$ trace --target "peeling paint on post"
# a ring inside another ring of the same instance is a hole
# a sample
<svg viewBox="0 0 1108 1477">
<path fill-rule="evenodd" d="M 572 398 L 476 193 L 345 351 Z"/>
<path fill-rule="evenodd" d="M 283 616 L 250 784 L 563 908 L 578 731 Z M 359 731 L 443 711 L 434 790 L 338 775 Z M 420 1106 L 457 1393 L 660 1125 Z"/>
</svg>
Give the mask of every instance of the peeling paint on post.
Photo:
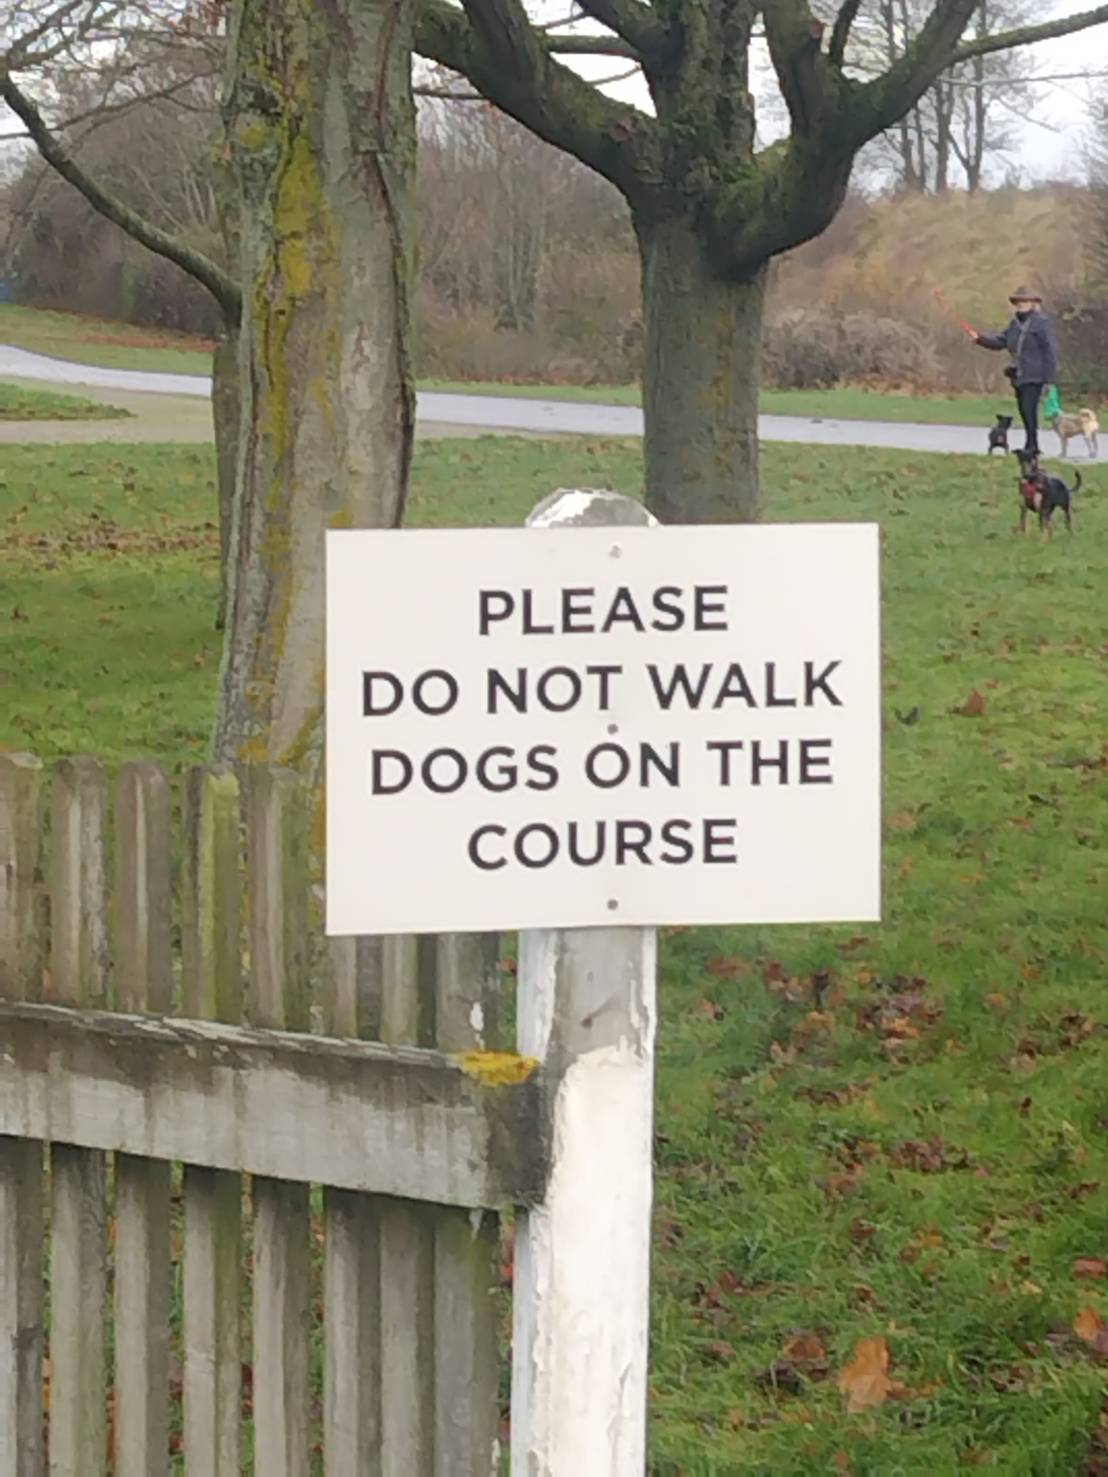
<svg viewBox="0 0 1108 1477">
<path fill-rule="evenodd" d="M 523 932 L 519 952 L 518 1050 L 543 1062 L 551 1159 L 547 1190 L 542 1205 L 521 1212 L 517 1226 L 513 1347 L 512 1472 L 528 1477 L 604 1471 L 605 1477 L 641 1477 L 645 1467 L 654 1072 L 656 948 L 654 929 L 604 928 Z M 642 505 L 612 492 L 559 491 L 536 506 L 527 523 L 533 527 L 654 524 Z"/>
</svg>

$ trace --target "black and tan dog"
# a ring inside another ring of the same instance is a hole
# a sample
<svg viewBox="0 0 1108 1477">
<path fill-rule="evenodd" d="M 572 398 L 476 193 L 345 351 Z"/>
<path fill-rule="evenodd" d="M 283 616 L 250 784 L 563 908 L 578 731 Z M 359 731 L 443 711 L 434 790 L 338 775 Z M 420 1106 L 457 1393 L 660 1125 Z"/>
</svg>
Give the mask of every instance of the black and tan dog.
<svg viewBox="0 0 1108 1477">
<path fill-rule="evenodd" d="M 990 456 L 996 448 L 1006 452 L 1009 450 L 1007 435 L 1012 425 L 1013 417 L 1009 415 L 996 414 L 996 425 L 989 429 L 988 436 L 988 452 Z"/>
<path fill-rule="evenodd" d="M 1072 532 L 1072 498 L 1081 487 L 1081 477 L 1079 472 L 1075 474 L 1075 484 L 1072 489 L 1059 477 L 1046 472 L 1040 467 L 1037 454 L 1020 449 L 1015 452 L 1020 464 L 1019 486 L 1020 500 L 1020 532 L 1025 532 L 1028 513 L 1033 512 L 1037 515 L 1041 533 L 1049 537 L 1052 533 L 1052 520 L 1055 512 L 1061 509 L 1068 530 Z"/>
</svg>

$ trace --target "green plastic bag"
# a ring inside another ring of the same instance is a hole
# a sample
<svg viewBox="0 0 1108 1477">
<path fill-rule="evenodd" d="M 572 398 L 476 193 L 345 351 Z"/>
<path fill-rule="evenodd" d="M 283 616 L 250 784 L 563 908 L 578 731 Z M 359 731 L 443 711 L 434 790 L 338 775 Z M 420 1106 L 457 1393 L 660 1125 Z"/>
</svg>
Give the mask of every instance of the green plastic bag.
<svg viewBox="0 0 1108 1477">
<path fill-rule="evenodd" d="M 1042 416 L 1044 420 L 1048 421 L 1062 414 L 1062 407 L 1058 387 L 1050 384 L 1047 389 L 1042 404 Z"/>
</svg>

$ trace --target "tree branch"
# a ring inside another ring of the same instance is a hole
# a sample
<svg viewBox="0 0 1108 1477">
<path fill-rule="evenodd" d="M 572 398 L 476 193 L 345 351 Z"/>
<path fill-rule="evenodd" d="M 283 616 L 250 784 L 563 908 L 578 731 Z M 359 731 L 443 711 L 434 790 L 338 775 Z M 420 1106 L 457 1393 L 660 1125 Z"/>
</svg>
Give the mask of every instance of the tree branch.
<svg viewBox="0 0 1108 1477">
<path fill-rule="evenodd" d="M 828 77 L 827 60 L 820 51 L 824 24 L 811 11 L 806 0 L 775 0 L 774 4 L 764 6 L 763 18 L 770 55 L 791 119 L 794 135 L 811 136 L 824 122 Z"/>
<path fill-rule="evenodd" d="M 656 121 L 633 106 L 608 97 L 551 55 L 544 38 L 534 30 L 517 0 L 468 0 L 465 12 L 446 0 L 420 0 L 416 17 L 416 51 L 465 78 L 486 98 L 546 141 L 570 153 L 613 183 L 632 202 L 660 175 Z"/>
<path fill-rule="evenodd" d="M 667 34 L 650 7 L 639 0 L 578 0 L 582 10 L 626 42 L 641 57 L 652 59 L 666 48 Z"/>
<path fill-rule="evenodd" d="M 832 66 L 842 68 L 846 46 L 849 39 L 851 29 L 859 11 L 861 0 L 843 0 L 835 19 L 828 52 L 828 59 Z"/>
<path fill-rule="evenodd" d="M 1063 36 L 1108 22 L 1108 4 L 1093 9 L 1035 25 L 1014 29 L 991 36 L 976 38 L 957 47 L 951 59 L 952 64 L 999 51 L 1012 49 Z"/>
<path fill-rule="evenodd" d="M 0 72 L 0 97 L 22 121 L 43 158 L 59 175 L 76 188 L 95 209 L 148 249 L 173 262 L 208 289 L 215 298 L 229 321 L 237 322 L 241 312 L 241 292 L 231 277 L 211 259 L 155 226 L 127 204 L 101 186 L 73 157 L 59 140 L 54 137 L 33 100 L 24 94 L 9 75 Z"/>
<path fill-rule="evenodd" d="M 570 54 L 618 57 L 641 63 L 644 57 L 638 48 L 617 36 L 580 34 L 567 36 L 546 35 L 543 39 L 543 46 L 552 54 Z"/>
<path fill-rule="evenodd" d="M 938 0 L 920 31 L 897 60 L 880 76 L 856 91 L 851 121 L 856 147 L 904 116 L 951 63 L 964 30 L 980 0 Z"/>
</svg>

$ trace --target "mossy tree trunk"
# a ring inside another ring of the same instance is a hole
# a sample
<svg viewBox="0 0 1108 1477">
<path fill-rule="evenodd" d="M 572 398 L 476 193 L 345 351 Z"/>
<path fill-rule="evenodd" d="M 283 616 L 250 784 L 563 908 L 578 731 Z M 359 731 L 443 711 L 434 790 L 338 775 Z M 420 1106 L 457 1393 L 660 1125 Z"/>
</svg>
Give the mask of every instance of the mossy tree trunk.
<svg viewBox="0 0 1108 1477">
<path fill-rule="evenodd" d="M 758 269 L 748 281 L 736 281 L 722 274 L 704 248 L 693 223 L 679 215 L 656 224 L 639 223 L 644 307 L 644 338 L 645 486 L 648 505 L 663 523 L 754 521 L 759 507 L 757 415 L 765 271 Z"/>
<path fill-rule="evenodd" d="M 235 500 L 230 535 L 228 604 L 214 750 L 218 761 L 251 760 L 318 769 L 323 697 L 324 532 L 329 527 L 394 526 L 402 518 L 412 443 L 414 403 L 408 356 L 408 290 L 412 261 L 411 189 L 415 144 L 410 75 L 411 17 L 408 0 L 328 0 L 238 0 L 231 23 L 224 123 L 238 184 L 243 308 L 239 352 L 241 403 Z"/>
<path fill-rule="evenodd" d="M 229 592 L 231 535 L 235 494 L 239 438 L 240 405 L 239 368 L 239 335 L 237 323 L 224 325 L 213 355 L 212 400 L 216 458 L 221 577 L 215 628 L 221 631 L 225 628 Z"/>
</svg>

